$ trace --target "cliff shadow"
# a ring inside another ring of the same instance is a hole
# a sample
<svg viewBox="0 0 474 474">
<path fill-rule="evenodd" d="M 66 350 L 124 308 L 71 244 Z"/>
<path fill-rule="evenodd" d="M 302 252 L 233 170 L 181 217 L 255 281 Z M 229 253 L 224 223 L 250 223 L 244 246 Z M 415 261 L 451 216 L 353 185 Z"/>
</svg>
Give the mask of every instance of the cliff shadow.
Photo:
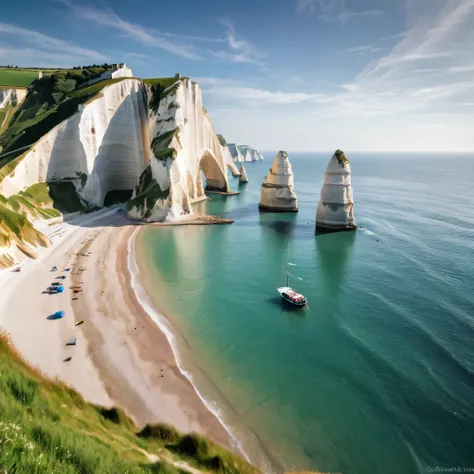
<svg viewBox="0 0 474 474">
<path fill-rule="evenodd" d="M 296 224 L 297 217 L 296 213 L 275 213 L 265 212 L 263 213 L 259 212 L 259 223 L 262 228 L 268 229 L 272 231 L 276 234 L 282 236 L 286 239 L 286 238 L 290 238 L 294 235 L 294 231 L 297 223 Z"/>
<path fill-rule="evenodd" d="M 94 204 L 102 206 L 106 197 L 109 192 L 132 192 L 136 185 L 145 165 L 145 158 L 143 138 L 141 131 L 142 122 L 138 102 L 139 98 L 137 92 L 132 91 L 120 104 L 108 124 L 106 131 L 98 148 L 92 169 L 82 190 L 83 194 L 87 196 L 94 196 Z M 93 140 L 95 133 L 94 126 L 90 132 Z M 135 121 L 136 127 L 131 126 L 131 121 Z"/>
<path fill-rule="evenodd" d="M 96 148 L 96 128 L 91 120 L 89 124 L 92 129 L 85 131 L 87 140 L 80 140 L 79 128 L 86 124 L 80 124 L 81 114 L 77 113 L 68 119 L 66 123 L 59 129 L 51 151 L 50 159 L 46 170 L 39 172 L 46 175 L 53 206 L 67 217 L 69 213 L 97 210 L 99 205 L 111 205 L 124 200 L 125 196 L 130 197 L 144 167 L 145 160 L 141 127 L 141 118 L 136 91 L 132 92 L 121 103 L 109 122 L 90 172 L 85 146 L 89 146 L 93 152 Z M 80 225 L 81 220 L 89 227 L 94 227 L 87 218 L 68 220 L 72 225 Z M 135 118 L 140 127 L 130 127 L 131 116 Z M 93 202 L 82 198 L 83 193 L 94 197 Z"/>
</svg>

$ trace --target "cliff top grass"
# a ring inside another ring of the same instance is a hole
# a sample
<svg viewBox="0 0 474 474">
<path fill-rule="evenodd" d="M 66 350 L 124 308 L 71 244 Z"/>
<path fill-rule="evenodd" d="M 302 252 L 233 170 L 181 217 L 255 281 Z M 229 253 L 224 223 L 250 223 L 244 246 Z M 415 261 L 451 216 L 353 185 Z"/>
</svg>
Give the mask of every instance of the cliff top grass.
<svg viewBox="0 0 474 474">
<path fill-rule="evenodd" d="M 334 155 L 335 155 L 337 159 L 339 164 L 342 166 L 349 163 L 349 161 L 342 150 L 339 149 L 335 151 Z"/>
<path fill-rule="evenodd" d="M 258 472 L 244 461 L 199 435 L 182 435 L 169 425 L 148 425 L 141 431 L 137 430 L 130 419 L 118 408 L 105 409 L 86 402 L 78 393 L 59 382 L 54 382 L 46 378 L 38 371 L 27 365 L 11 344 L 6 334 L 0 332 L 0 467 L 7 472 L 29 473 L 58 472 L 63 474 L 88 473 L 114 474 L 119 473 L 137 474 L 146 473 L 175 474 L 189 472 L 217 472 L 251 474 Z"/>
<path fill-rule="evenodd" d="M 150 86 L 155 86 L 153 85 L 159 84 L 164 87 L 165 90 L 169 87 L 170 87 L 176 83 L 176 82 L 184 80 L 186 78 L 181 77 L 179 78 L 174 77 L 170 78 L 153 78 L 143 79 L 144 83 Z"/>
<path fill-rule="evenodd" d="M 38 78 L 38 71 L 32 70 L 27 70 L 7 68 L 0 68 L 0 88 L 14 87 L 21 88 L 25 88 L 29 86 L 34 80 Z"/>
</svg>

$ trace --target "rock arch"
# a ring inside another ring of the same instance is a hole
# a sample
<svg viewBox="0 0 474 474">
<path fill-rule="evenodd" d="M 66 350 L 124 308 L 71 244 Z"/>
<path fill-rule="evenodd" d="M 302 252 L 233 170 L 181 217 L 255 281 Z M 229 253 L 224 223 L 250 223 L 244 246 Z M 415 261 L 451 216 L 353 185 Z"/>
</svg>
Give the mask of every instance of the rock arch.
<svg viewBox="0 0 474 474">
<path fill-rule="evenodd" d="M 224 192 L 230 192 L 226 174 L 221 168 L 217 159 L 212 151 L 208 149 L 203 149 L 199 162 L 200 171 L 202 170 L 206 179 L 206 189 L 208 190 Z"/>
</svg>

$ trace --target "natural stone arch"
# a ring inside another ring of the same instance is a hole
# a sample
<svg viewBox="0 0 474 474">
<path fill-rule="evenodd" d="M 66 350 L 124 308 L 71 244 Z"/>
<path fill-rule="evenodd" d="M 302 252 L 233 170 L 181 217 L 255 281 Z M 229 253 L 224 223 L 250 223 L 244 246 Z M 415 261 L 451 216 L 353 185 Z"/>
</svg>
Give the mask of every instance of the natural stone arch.
<svg viewBox="0 0 474 474">
<path fill-rule="evenodd" d="M 200 160 L 200 168 L 203 172 L 205 176 L 206 180 L 206 189 L 215 191 L 226 192 L 230 191 L 226 175 L 221 168 L 214 154 L 210 150 L 206 149 L 202 152 Z"/>
</svg>

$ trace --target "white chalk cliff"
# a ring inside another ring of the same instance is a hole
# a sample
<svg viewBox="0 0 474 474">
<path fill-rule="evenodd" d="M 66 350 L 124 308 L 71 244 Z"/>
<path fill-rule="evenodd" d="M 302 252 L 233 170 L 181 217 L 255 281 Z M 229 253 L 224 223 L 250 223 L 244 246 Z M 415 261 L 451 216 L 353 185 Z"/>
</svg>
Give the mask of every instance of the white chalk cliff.
<svg viewBox="0 0 474 474">
<path fill-rule="evenodd" d="M 236 144 L 232 143 L 228 143 L 228 148 L 234 161 L 237 162 L 243 162 L 244 160 L 244 158 L 241 153 L 239 149 Z"/>
<path fill-rule="evenodd" d="M 234 161 L 237 162 L 247 162 L 263 160 L 263 155 L 256 150 L 250 146 L 246 145 L 237 145 L 234 143 L 227 143 L 228 147 Z"/>
<path fill-rule="evenodd" d="M 316 225 L 317 229 L 328 232 L 333 231 L 348 230 L 352 230 L 356 228 L 354 213 L 354 209 L 353 192 L 351 184 L 351 170 L 349 161 L 341 150 L 337 150 L 331 158 L 328 165 L 325 173 L 324 182 L 321 192 L 321 198 L 317 206 L 316 219 Z"/>
<path fill-rule="evenodd" d="M 210 119 L 202 104 L 202 94 L 199 85 L 189 79 L 185 78 L 179 80 L 163 94 L 157 111 L 150 110 L 149 120 L 151 137 L 150 166 L 145 169 L 135 190 L 132 199 L 128 204 L 128 214 L 129 218 L 157 221 L 169 220 L 191 212 L 191 203 L 206 199 L 201 174 L 201 170 L 206 178 L 206 189 L 223 192 L 230 192 L 226 170 L 227 164 L 217 135 Z"/>
<path fill-rule="evenodd" d="M 241 163 L 240 169 L 240 173 L 241 175 L 239 179 L 240 183 L 248 183 L 248 178 L 244 167 Z"/>
<path fill-rule="evenodd" d="M 103 207 L 109 192 L 125 191 L 133 195 L 126 205 L 129 218 L 150 221 L 170 220 L 191 212 L 191 204 L 205 198 L 205 189 L 226 193 L 230 192 L 227 174 L 229 167 L 234 175 L 240 176 L 232 155 L 232 147 L 220 142 L 207 112 L 203 107 L 201 90 L 198 84 L 186 78 L 177 78 L 170 87 L 161 90 L 157 101 L 152 87 L 139 79 L 127 77 L 133 73 L 126 67 L 118 71 L 126 77 L 106 86 L 95 96 L 77 107 L 77 111 L 48 132 L 21 154 L 0 169 L 0 197 L 9 200 L 36 183 L 45 183 L 58 189 L 64 189 L 63 184 L 79 199 L 75 208 Z M 5 235 L 5 243 L 0 249 L 0 266 L 14 262 L 24 237 Z M 43 235 L 35 234 L 35 218 L 30 216 L 22 235 L 30 235 L 28 246 L 48 244 Z M 33 250 L 23 244 L 22 252 L 33 255 Z M 7 94 L 1 97 L 6 104 Z M 0 227 L 0 238 L 3 231 Z"/>
<path fill-rule="evenodd" d="M 38 182 L 71 181 L 86 203 L 97 206 L 102 206 L 106 195 L 109 191 L 124 190 L 132 190 L 145 166 L 146 154 L 149 147 L 147 125 L 145 85 L 138 79 L 126 79 L 105 87 L 97 98 L 84 106 L 79 106 L 78 111 L 46 134 L 25 153 L 15 161 L 19 162 L 13 171 L 0 182 L 0 194 L 8 197 Z"/>
<path fill-rule="evenodd" d="M 244 162 L 251 162 L 252 160 L 252 156 L 251 156 L 249 147 L 245 145 L 239 145 L 237 147 L 241 154 Z"/>
<path fill-rule="evenodd" d="M 261 187 L 261 199 L 258 207 L 263 210 L 279 212 L 298 212 L 298 203 L 296 194 L 294 188 L 294 182 L 292 169 L 287 152 L 283 151 L 279 151 Z"/>
</svg>

